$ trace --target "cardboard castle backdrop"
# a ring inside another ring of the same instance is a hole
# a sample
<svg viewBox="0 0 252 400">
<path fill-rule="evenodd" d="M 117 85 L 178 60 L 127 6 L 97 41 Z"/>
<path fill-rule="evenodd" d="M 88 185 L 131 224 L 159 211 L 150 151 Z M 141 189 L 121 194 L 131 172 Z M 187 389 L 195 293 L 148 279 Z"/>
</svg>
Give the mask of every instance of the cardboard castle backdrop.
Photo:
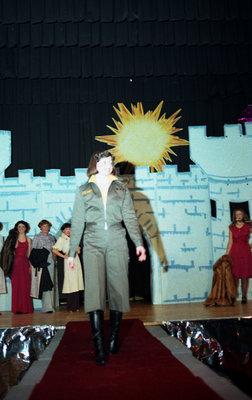
<svg viewBox="0 0 252 400">
<path fill-rule="evenodd" d="M 206 126 L 188 127 L 191 159 L 196 165 L 191 165 L 189 172 L 178 172 L 176 165 L 164 165 L 161 172 L 151 173 L 149 167 L 143 166 L 136 167 L 135 176 L 121 176 L 131 191 L 138 217 L 149 244 L 152 271 L 151 278 L 153 304 L 164 304 L 184 302 L 204 301 L 211 288 L 213 262 L 225 253 L 228 237 L 228 226 L 230 222 L 230 203 L 246 203 L 252 213 L 252 123 L 245 123 L 246 135 L 242 134 L 241 125 L 225 125 L 223 137 L 206 137 Z M 51 231 L 55 235 L 64 221 L 70 220 L 76 187 L 86 181 L 86 169 L 76 169 L 74 176 L 67 177 L 61 176 L 60 170 L 45 170 L 45 177 L 33 176 L 33 170 L 20 170 L 16 178 L 5 178 L 5 169 L 11 164 L 11 131 L 0 131 L 0 219 L 4 226 L 2 233 L 6 238 L 9 231 L 19 219 L 27 220 L 31 224 L 30 238 L 40 231 L 36 224 L 44 217 L 53 223 Z M 11 297 L 10 282 L 7 278 L 8 294 L 0 295 L 0 310 L 10 310 Z M 210 200 L 216 207 L 216 216 L 211 216 Z M 34 301 L 35 308 L 40 308 L 40 301 Z M 252 288 L 249 287 L 249 298 L 251 298 Z"/>
</svg>

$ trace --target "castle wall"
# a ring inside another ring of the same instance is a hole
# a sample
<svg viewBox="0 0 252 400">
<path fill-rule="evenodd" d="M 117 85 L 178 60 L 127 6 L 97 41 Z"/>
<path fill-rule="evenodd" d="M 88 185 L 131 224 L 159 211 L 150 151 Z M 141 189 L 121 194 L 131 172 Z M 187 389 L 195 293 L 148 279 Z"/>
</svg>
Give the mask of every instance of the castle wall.
<svg viewBox="0 0 252 400">
<path fill-rule="evenodd" d="M 212 273 L 212 264 L 225 252 L 228 236 L 228 226 L 230 222 L 229 202 L 248 201 L 252 213 L 251 172 L 251 140 L 252 132 L 251 125 L 246 125 L 247 135 L 242 135 L 238 125 L 224 127 L 225 135 L 220 138 L 206 138 L 206 127 L 189 127 L 191 157 L 196 165 L 192 165 L 189 172 L 179 173 L 175 165 L 166 165 L 161 173 L 150 173 L 148 167 L 137 167 L 135 176 L 122 176 L 132 195 L 139 222 L 148 241 L 151 257 L 152 272 L 151 276 L 152 298 L 154 304 L 165 304 L 196 301 L 204 301 L 211 289 Z M 44 217 L 52 222 L 51 234 L 57 235 L 60 227 L 64 222 L 70 220 L 76 187 L 86 181 L 86 169 L 76 169 L 73 177 L 62 177 L 59 170 L 45 170 L 45 177 L 35 177 L 32 170 L 20 170 L 16 178 L 5 178 L 4 173 L 11 161 L 11 137 L 9 131 L 0 131 L 0 220 L 4 226 L 2 233 L 5 237 L 18 220 L 23 219 L 31 224 L 30 238 L 39 232 L 38 223 Z M 10 310 L 10 282 L 8 278 L 9 294 L 0 296 L 0 310 Z M 211 217 L 210 200 L 216 200 L 217 214 L 216 218 Z M 40 301 L 35 301 L 35 308 L 40 308 Z M 232 165 L 238 166 L 235 170 Z"/>
<path fill-rule="evenodd" d="M 210 177 L 209 180 L 210 194 L 210 198 L 216 202 L 216 218 L 211 218 L 212 230 L 212 238 L 214 258 L 216 259 L 225 253 L 227 245 L 229 232 L 228 231 L 228 227 L 230 223 L 230 208 L 229 203 L 240 203 L 248 201 L 250 212 L 252 211 L 252 176 L 248 176 L 243 179 L 231 179 L 221 181 Z"/>
<path fill-rule="evenodd" d="M 209 189 L 209 199 L 215 201 L 216 207 L 216 217 L 211 217 L 211 237 L 214 261 L 225 254 L 229 235 L 228 227 L 231 219 L 230 208 L 230 203 L 239 203 L 248 202 L 250 217 L 252 217 L 252 170 L 251 166 L 252 154 L 252 123 L 245 123 L 245 136 L 242 132 L 241 125 L 237 124 L 231 125 L 224 125 L 224 136 L 218 137 L 206 137 L 206 127 L 202 126 L 193 127 L 189 127 L 189 138 L 191 159 L 205 172 L 208 177 Z M 251 298 L 252 290 L 250 287 L 249 292 L 249 298 Z"/>
<path fill-rule="evenodd" d="M 135 176 L 137 187 L 141 188 L 140 192 L 134 190 L 133 197 L 138 216 L 143 212 L 142 200 L 144 196 L 150 202 L 145 207 L 143 217 L 139 216 L 140 225 L 145 226 L 144 219 L 150 219 L 149 225 L 156 225 L 160 235 L 158 248 L 155 250 L 155 243 L 151 246 L 152 252 L 152 263 L 153 273 L 152 277 L 153 293 L 153 302 L 157 304 L 164 303 L 172 303 L 196 301 L 204 300 L 211 286 L 212 266 L 213 257 L 210 237 L 210 211 L 207 176 L 196 166 L 191 166 L 190 172 L 179 173 L 176 166 L 165 166 L 162 173 L 150 174 L 148 167 L 137 168 Z M 167 261 L 167 267 L 163 256 L 162 249 L 164 250 Z M 148 224 L 145 230 L 148 235 Z"/>
<path fill-rule="evenodd" d="M 0 219 L 4 227 L 1 233 L 5 238 L 10 230 L 18 220 L 24 220 L 30 223 L 31 229 L 28 236 L 32 238 L 40 231 L 37 225 L 41 219 L 48 219 L 52 224 L 51 233 L 56 236 L 59 234 L 60 226 L 71 218 L 72 209 L 76 187 L 86 180 L 86 169 L 75 169 L 75 177 L 60 177 L 60 170 L 49 170 L 45 171 L 45 177 L 33 177 L 33 170 L 20 170 L 17 178 L 6 178 L 2 175 L 0 183 Z M 11 306 L 10 287 L 10 279 L 7 277 L 8 295 L 0 295 L 0 309 L 6 310 L 10 310 Z M 40 308 L 41 302 L 34 299 L 34 308 Z"/>
</svg>

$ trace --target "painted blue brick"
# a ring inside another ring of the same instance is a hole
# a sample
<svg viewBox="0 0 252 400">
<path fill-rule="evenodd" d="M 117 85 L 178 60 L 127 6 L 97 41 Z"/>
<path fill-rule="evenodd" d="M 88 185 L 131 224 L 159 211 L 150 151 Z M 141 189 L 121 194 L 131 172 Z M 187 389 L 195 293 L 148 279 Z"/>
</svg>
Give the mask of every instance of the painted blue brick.
<svg viewBox="0 0 252 400">
<path fill-rule="evenodd" d="M 129 188 L 133 199 L 139 221 L 145 231 L 150 248 L 152 271 L 153 302 L 157 304 L 193 301 L 203 301 L 210 291 L 212 278 L 212 263 L 225 252 L 228 236 L 228 226 L 230 222 L 229 202 L 248 201 L 252 214 L 252 177 L 250 164 L 252 152 L 252 124 L 245 124 L 248 133 L 243 137 L 240 125 L 224 125 L 224 137 L 206 137 L 206 127 L 189 127 L 190 147 L 191 158 L 196 164 L 190 166 L 190 171 L 179 173 L 176 165 L 165 165 L 162 172 L 152 174 L 148 167 L 137 167 L 135 176 L 123 176 L 122 179 Z M 48 219 L 53 223 L 51 232 L 57 235 L 61 224 L 70 219 L 76 188 L 87 181 L 86 168 L 76 168 L 74 177 L 62 177 L 60 170 L 45 170 L 45 177 L 33 177 L 33 170 L 21 170 L 16 178 L 4 178 L 4 172 L 11 161 L 11 134 L 7 131 L 0 131 L 1 146 L 0 151 L 0 219 L 4 225 L 2 233 L 5 237 L 18 219 L 25 219 L 31 224 L 30 238 L 39 231 L 37 224 L 42 217 Z M 216 200 L 217 217 L 213 218 L 210 214 L 210 199 Z M 9 295 L 0 296 L 0 306 L 7 303 L 5 299 Z M 227 151 L 231 147 L 237 151 Z M 169 268 L 164 268 L 165 261 Z"/>
</svg>

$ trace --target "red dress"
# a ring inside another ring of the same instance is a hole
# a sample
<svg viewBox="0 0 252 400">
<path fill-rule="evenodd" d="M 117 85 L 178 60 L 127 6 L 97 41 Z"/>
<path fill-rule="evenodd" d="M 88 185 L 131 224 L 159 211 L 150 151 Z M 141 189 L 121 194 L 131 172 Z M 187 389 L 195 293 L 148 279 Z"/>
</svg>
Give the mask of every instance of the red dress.
<svg viewBox="0 0 252 400">
<path fill-rule="evenodd" d="M 13 271 L 11 276 L 12 296 L 12 306 L 11 311 L 14 313 L 33 313 L 33 305 L 32 300 L 30 296 L 31 284 L 31 276 L 29 271 L 30 265 L 27 257 L 28 243 L 27 237 L 25 242 L 18 241 L 18 245 L 15 250 L 15 254 L 13 267 Z"/>
<path fill-rule="evenodd" d="M 233 228 L 229 228 L 232 234 L 232 241 L 233 239 L 230 255 L 233 261 L 233 267 L 232 272 L 235 278 L 248 278 L 252 277 L 252 256 L 249 244 L 248 243 L 250 235 L 250 229 L 249 225 L 245 224 L 240 228 L 234 226 Z"/>
</svg>

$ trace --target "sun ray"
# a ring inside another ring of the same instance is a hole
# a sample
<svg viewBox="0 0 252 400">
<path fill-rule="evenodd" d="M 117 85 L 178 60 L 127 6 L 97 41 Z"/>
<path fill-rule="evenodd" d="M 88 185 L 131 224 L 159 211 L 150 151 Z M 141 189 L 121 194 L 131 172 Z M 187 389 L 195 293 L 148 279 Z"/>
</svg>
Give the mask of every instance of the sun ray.
<svg viewBox="0 0 252 400">
<path fill-rule="evenodd" d="M 183 129 L 174 126 L 181 117 L 179 115 L 181 108 L 167 118 L 164 112 L 160 117 L 163 101 L 161 101 L 153 112 L 149 110 L 145 113 L 141 101 L 135 105 L 131 104 L 131 111 L 122 103 L 117 104 L 118 108 L 114 106 L 114 110 L 119 118 L 119 120 L 112 118 L 115 127 L 107 126 L 113 133 L 113 135 L 96 136 L 96 140 L 107 144 L 114 147 L 110 149 L 115 158 L 115 163 L 126 161 L 137 166 L 150 166 L 151 172 L 155 171 L 161 171 L 167 160 L 172 162 L 171 155 L 177 156 L 172 147 L 188 145 L 189 141 L 173 135 Z"/>
<path fill-rule="evenodd" d="M 161 110 L 161 109 L 163 105 L 163 101 L 162 100 L 153 112 L 152 115 L 157 118 L 155 119 L 158 120 Z"/>
</svg>

